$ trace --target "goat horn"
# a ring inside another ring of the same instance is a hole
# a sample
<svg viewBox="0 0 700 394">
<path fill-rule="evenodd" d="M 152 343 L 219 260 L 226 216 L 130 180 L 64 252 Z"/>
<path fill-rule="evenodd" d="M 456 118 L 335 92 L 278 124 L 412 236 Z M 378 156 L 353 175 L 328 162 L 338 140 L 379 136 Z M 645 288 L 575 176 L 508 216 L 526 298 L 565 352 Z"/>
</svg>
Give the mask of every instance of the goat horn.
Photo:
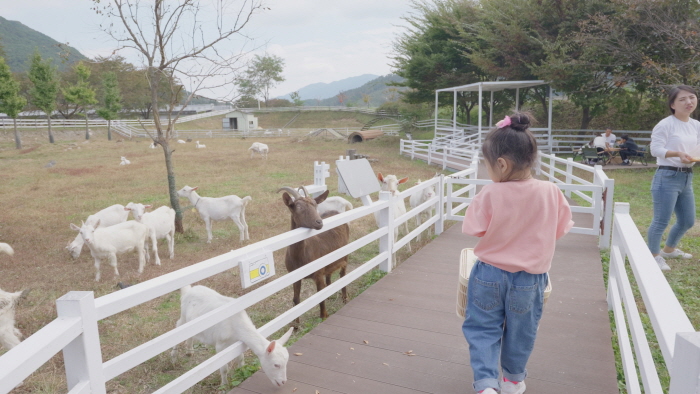
<svg viewBox="0 0 700 394">
<path fill-rule="evenodd" d="M 281 187 L 281 188 L 276 191 L 278 192 L 282 191 L 286 191 L 288 192 L 296 199 L 302 198 L 301 197 L 298 192 L 294 189 L 290 187 Z"/>
<path fill-rule="evenodd" d="M 304 191 L 306 197 L 313 198 L 309 192 L 308 192 L 304 186 L 299 187 Z"/>
</svg>

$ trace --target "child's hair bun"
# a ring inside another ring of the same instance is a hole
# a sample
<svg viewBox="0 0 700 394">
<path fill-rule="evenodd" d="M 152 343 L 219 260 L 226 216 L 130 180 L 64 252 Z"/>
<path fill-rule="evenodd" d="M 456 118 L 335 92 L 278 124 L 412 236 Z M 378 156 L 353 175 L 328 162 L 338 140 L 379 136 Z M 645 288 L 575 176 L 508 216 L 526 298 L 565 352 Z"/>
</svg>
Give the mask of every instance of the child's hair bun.
<svg viewBox="0 0 700 394">
<path fill-rule="evenodd" d="M 524 112 L 514 113 L 511 117 L 510 115 L 511 121 L 510 129 L 511 128 L 514 130 L 523 132 L 529 128 L 531 124 L 534 119 L 530 113 Z"/>
</svg>

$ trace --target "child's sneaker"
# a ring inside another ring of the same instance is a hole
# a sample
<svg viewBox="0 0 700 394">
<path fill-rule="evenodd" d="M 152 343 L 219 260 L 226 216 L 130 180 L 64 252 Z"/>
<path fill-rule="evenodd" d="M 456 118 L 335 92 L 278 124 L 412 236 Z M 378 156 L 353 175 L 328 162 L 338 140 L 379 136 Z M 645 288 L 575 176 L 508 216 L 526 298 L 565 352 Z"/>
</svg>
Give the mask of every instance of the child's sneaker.
<svg viewBox="0 0 700 394">
<path fill-rule="evenodd" d="M 526 385 L 523 381 L 516 383 L 505 379 L 501 384 L 501 394 L 521 394 L 525 393 L 526 389 Z"/>
<path fill-rule="evenodd" d="M 498 392 L 492 388 L 488 388 L 484 390 L 478 393 L 482 394 L 498 394 Z"/>
<path fill-rule="evenodd" d="M 668 271 L 672 269 L 667 265 L 667 264 L 665 260 L 661 255 L 658 255 L 654 257 L 658 265 L 662 271 Z"/>
<path fill-rule="evenodd" d="M 666 259 L 678 258 L 679 257 L 685 259 L 690 259 L 693 257 L 692 254 L 686 253 L 681 250 L 677 248 L 672 252 L 668 253 L 667 253 L 662 250 L 660 252 L 660 256 L 661 256 Z"/>
</svg>

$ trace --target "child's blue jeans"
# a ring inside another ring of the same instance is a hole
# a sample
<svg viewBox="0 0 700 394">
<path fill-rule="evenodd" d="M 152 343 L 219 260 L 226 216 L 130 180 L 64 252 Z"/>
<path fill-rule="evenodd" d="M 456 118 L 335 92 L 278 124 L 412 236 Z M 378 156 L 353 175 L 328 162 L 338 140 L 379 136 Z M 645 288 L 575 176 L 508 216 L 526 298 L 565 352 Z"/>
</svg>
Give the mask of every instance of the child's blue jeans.
<svg viewBox="0 0 700 394">
<path fill-rule="evenodd" d="M 477 392 L 490 388 L 499 389 L 499 358 L 504 377 L 512 381 L 524 381 L 527 375 L 526 365 L 534 346 L 537 331 L 543 308 L 544 293 L 547 283 L 547 274 L 531 274 L 524 271 L 511 273 L 477 260 L 471 272 L 468 285 L 466 316 L 462 329 L 465 337 L 469 344 L 471 365 L 474 375 L 474 388 Z"/>
</svg>

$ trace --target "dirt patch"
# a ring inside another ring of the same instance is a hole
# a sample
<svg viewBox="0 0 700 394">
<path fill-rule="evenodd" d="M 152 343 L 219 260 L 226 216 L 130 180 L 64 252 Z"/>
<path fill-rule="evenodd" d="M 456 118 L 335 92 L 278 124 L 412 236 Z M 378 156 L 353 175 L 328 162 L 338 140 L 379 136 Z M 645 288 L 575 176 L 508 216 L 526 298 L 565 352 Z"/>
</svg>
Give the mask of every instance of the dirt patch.
<svg viewBox="0 0 700 394">
<path fill-rule="evenodd" d="M 36 146 L 35 146 L 21 150 L 19 153 L 22 154 L 26 154 L 31 152 L 39 148 L 39 145 L 38 145 Z"/>
<path fill-rule="evenodd" d="M 52 169 L 48 172 L 55 173 L 64 174 L 74 176 L 78 176 L 92 173 L 97 172 L 97 169 L 93 168 L 60 168 L 56 169 Z"/>
</svg>

